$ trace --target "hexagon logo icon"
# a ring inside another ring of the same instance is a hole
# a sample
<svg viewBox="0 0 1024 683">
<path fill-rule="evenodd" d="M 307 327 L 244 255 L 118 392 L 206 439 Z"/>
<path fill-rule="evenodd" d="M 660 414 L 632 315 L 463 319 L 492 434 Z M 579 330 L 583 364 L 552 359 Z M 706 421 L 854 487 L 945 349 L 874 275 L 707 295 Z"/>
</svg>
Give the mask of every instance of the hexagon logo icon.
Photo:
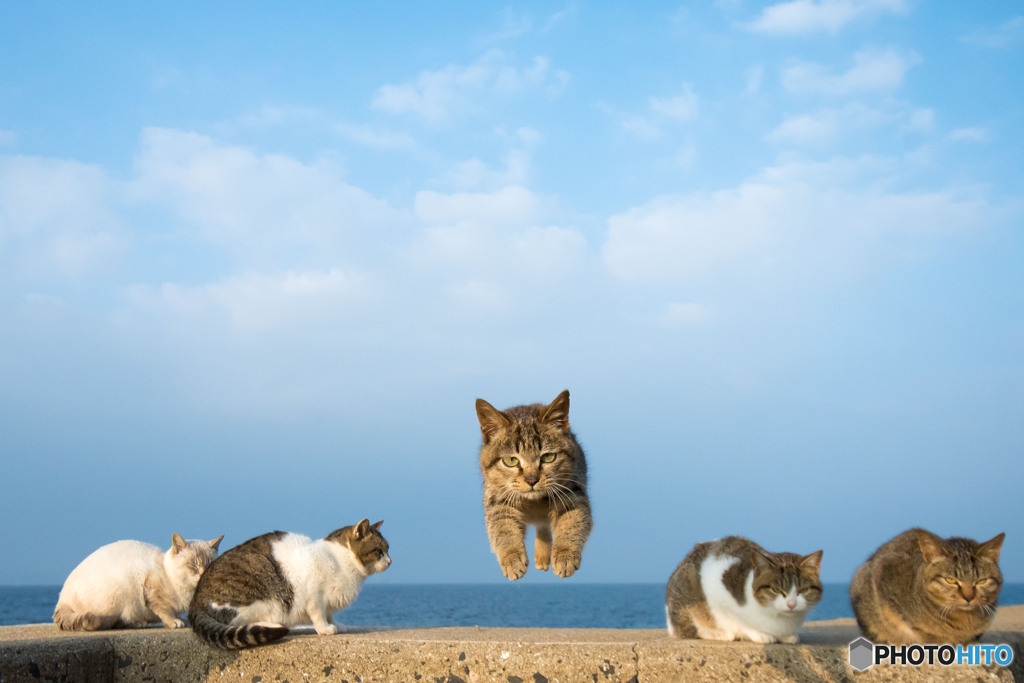
<svg viewBox="0 0 1024 683">
<path fill-rule="evenodd" d="M 849 662 L 852 668 L 860 672 L 866 671 L 873 665 L 874 645 L 864 637 L 860 637 L 849 644 Z"/>
</svg>

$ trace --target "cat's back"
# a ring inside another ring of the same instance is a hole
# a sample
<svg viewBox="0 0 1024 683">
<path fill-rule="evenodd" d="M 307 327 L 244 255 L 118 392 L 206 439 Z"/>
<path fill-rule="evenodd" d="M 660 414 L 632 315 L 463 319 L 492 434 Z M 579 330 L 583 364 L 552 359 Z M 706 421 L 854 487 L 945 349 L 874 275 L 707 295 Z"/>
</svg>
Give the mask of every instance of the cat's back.
<svg viewBox="0 0 1024 683">
<path fill-rule="evenodd" d="M 68 581 L 85 579 L 98 576 L 108 577 L 120 575 L 132 575 L 146 572 L 159 565 L 163 554 L 161 548 L 148 543 L 132 540 L 121 540 L 100 547 L 89 555 L 71 572 Z"/>
</svg>

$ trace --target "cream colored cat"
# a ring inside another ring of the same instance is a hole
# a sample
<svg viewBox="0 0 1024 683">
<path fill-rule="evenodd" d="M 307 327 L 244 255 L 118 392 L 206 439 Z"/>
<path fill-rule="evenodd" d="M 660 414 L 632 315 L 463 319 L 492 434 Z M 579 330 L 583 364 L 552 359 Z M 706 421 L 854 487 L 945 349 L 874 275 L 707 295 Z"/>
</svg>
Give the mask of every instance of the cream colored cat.
<svg viewBox="0 0 1024 683">
<path fill-rule="evenodd" d="M 201 575 L 215 557 L 223 535 L 211 541 L 185 540 L 175 532 L 170 550 L 164 552 L 155 545 L 132 540 L 122 540 L 101 547 L 85 558 L 70 574 L 64 584 L 53 616 L 54 622 L 63 630 L 98 630 L 116 628 L 142 628 L 151 623 L 161 622 L 167 628 L 182 628 L 186 623 L 178 616 L 187 609 Z"/>
</svg>

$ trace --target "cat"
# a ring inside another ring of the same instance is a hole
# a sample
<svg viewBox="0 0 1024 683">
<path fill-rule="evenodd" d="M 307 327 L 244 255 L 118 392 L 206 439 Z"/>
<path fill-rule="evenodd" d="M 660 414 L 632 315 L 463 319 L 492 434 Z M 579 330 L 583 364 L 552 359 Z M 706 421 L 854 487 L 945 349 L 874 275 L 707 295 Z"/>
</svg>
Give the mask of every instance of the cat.
<svg viewBox="0 0 1024 683">
<path fill-rule="evenodd" d="M 61 590 L 53 616 L 54 623 L 62 630 L 81 630 L 90 631 L 117 628 L 142 628 L 157 621 L 169 628 L 182 628 L 186 624 L 178 617 L 187 608 L 200 577 L 215 557 L 223 535 L 211 541 L 186 540 L 174 532 L 171 548 L 165 552 L 155 545 L 133 540 L 122 540 L 101 547 L 89 555 L 70 573 Z"/>
<path fill-rule="evenodd" d="M 668 633 L 674 637 L 722 640 L 747 640 L 759 643 L 798 643 L 797 632 L 809 612 L 822 599 L 823 587 L 819 577 L 823 550 L 802 556 L 791 553 L 769 553 L 757 544 L 743 537 L 731 536 L 696 545 L 677 567 L 669 579 L 666 590 L 666 616 Z"/>
<path fill-rule="evenodd" d="M 965 644 L 977 640 L 990 624 L 995 615 L 1002 579 L 998 563 L 1005 534 L 1001 533 L 984 543 L 965 538 L 942 539 L 924 529 L 913 528 L 898 535 L 881 546 L 856 571 L 850 586 L 851 603 L 858 623 L 865 636 L 877 643 Z"/>
<path fill-rule="evenodd" d="M 370 575 L 385 571 L 391 564 L 388 544 L 379 531 L 382 521 L 372 525 L 364 519 L 357 524 L 336 530 L 323 539 L 314 541 L 303 535 L 277 531 L 253 538 L 227 551 L 212 564 L 200 581 L 189 609 L 189 620 L 195 633 L 209 645 L 224 649 L 238 649 L 269 643 L 287 635 L 291 626 L 312 623 L 319 635 L 330 635 L 339 632 L 332 619 L 333 613 L 351 604 L 357 597 L 364 580 Z"/>
<path fill-rule="evenodd" d="M 515 581 L 526 573 L 528 565 L 525 538 L 527 524 L 535 526 L 534 564 L 537 569 L 546 571 L 552 566 L 556 575 L 563 578 L 573 575 L 580 566 L 583 548 L 593 526 L 591 509 L 587 493 L 587 468 L 584 453 L 571 430 L 568 417 L 570 393 L 566 389 L 549 405 L 534 404 L 514 407 L 500 412 L 484 399 L 476 399 L 476 410 L 482 434 L 480 461 L 483 478 L 483 497 L 486 527 L 491 546 L 506 577 Z"/>
</svg>

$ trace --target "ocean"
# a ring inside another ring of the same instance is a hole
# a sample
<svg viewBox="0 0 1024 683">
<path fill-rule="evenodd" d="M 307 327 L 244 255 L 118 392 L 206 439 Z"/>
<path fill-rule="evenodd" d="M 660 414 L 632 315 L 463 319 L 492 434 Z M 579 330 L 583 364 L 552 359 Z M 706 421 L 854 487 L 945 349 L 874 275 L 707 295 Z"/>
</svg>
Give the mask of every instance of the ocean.
<svg viewBox="0 0 1024 683">
<path fill-rule="evenodd" d="M 437 627 L 450 626 L 577 628 L 663 628 L 665 624 L 664 607 L 664 584 L 446 584 L 402 585 L 374 584 L 371 580 L 363 588 L 357 602 L 336 615 L 335 621 L 349 626 Z M 0 626 L 51 622 L 60 586 L 0 586 Z M 846 584 L 825 584 L 823 600 L 809 615 L 809 620 L 822 620 L 853 616 L 849 603 Z M 1024 583 L 1008 583 L 1003 586 L 1000 604 L 1024 604 Z"/>
</svg>

